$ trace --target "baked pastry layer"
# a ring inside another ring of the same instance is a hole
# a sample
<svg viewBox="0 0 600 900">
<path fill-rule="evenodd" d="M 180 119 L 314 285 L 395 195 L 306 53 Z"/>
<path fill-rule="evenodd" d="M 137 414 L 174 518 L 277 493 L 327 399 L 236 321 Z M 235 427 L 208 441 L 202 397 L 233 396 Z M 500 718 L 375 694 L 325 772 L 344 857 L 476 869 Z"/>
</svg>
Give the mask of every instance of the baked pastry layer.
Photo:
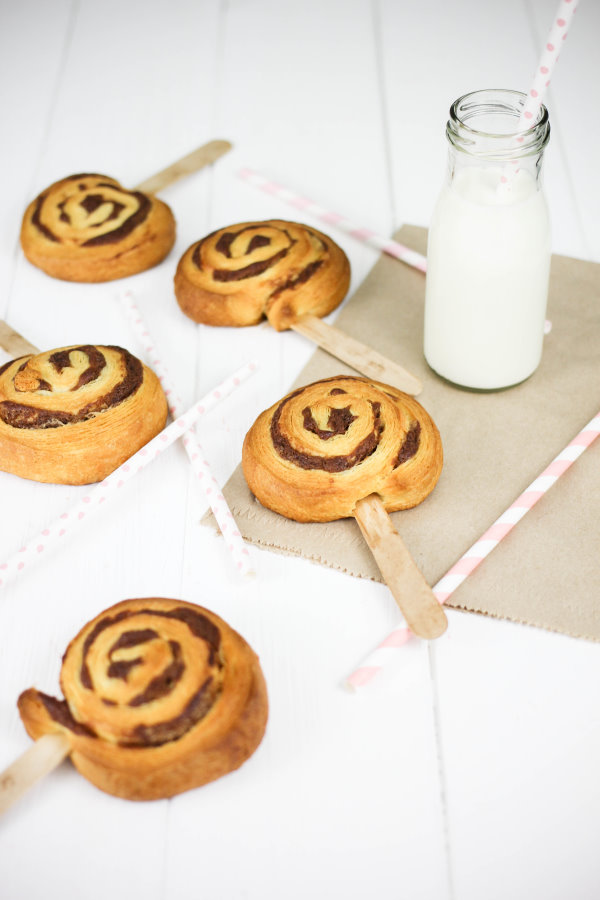
<svg viewBox="0 0 600 900">
<path fill-rule="evenodd" d="M 325 316 L 339 305 L 347 293 L 350 282 L 350 266 L 346 255 L 333 240 L 321 232 L 301 224 L 279 220 L 269 220 L 262 222 L 248 222 L 222 228 L 190 246 L 179 262 L 175 277 L 175 294 L 182 311 L 194 321 L 217 326 L 244 326 L 256 324 L 266 317 L 277 330 L 287 330 L 295 319 L 305 314 Z"/>
<path fill-rule="evenodd" d="M 65 700 L 58 700 L 32 688 L 19 696 L 19 712 L 29 735 L 36 739 L 47 733 L 62 732 L 70 738 L 72 761 L 81 774 L 106 793 L 132 800 L 150 800 L 168 797 L 210 782 L 239 767 L 259 746 L 266 728 L 268 705 L 266 686 L 257 656 L 243 638 L 220 617 L 205 608 L 179 600 L 160 598 L 125 599 L 90 621 L 70 643 L 63 658 L 60 681 Z"/>
<path fill-rule="evenodd" d="M 246 435 L 242 455 L 243 470 L 250 489 L 263 505 L 291 519 L 303 522 L 327 521 L 352 516 L 357 502 L 372 493 L 378 494 L 388 512 L 409 508 L 421 503 L 433 489 L 441 473 L 443 458 L 441 439 L 437 428 L 425 409 L 412 397 L 392 387 L 366 378 L 339 376 L 314 383 L 293 391 L 260 415 Z"/>
<path fill-rule="evenodd" d="M 26 257 L 49 275 L 64 280 L 82 282 L 102 282 L 122 278 L 150 268 L 159 263 L 170 252 L 175 240 L 175 220 L 169 207 L 157 198 L 137 191 L 128 191 L 114 179 L 100 174 L 76 174 L 53 183 L 29 204 L 23 218 L 21 230 L 21 244 Z"/>
<path fill-rule="evenodd" d="M 79 345 L 21 357 L 0 367 L 0 470 L 36 481 L 69 484 L 86 484 L 102 480 L 165 427 L 168 403 L 155 373 L 123 348 L 111 346 Z"/>
</svg>

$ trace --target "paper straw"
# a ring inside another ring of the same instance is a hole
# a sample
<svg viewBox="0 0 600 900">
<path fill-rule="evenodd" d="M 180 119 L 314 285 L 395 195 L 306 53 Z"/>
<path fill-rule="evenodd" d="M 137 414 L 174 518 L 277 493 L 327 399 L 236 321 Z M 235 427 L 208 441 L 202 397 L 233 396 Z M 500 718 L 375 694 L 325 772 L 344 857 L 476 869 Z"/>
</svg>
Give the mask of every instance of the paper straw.
<svg viewBox="0 0 600 900">
<path fill-rule="evenodd" d="M 382 251 L 423 272 L 426 272 L 426 258 L 421 254 L 392 239 L 379 235 L 371 230 L 354 224 L 338 213 L 327 210 L 308 199 L 248 168 L 244 168 L 238 172 L 240 178 L 270 194 L 278 197 L 298 209 L 309 213 L 328 225 L 334 225 L 364 243 L 378 250 Z"/>
<path fill-rule="evenodd" d="M 182 441 L 190 461 L 191 465 L 223 535 L 237 571 L 244 577 L 249 577 L 255 574 L 250 561 L 250 555 L 221 489 L 211 470 L 201 446 L 194 432 L 190 431 Z M 120 302 L 133 329 L 141 342 L 164 389 L 171 414 L 176 419 L 184 409 L 183 404 L 174 387 L 167 369 L 156 348 L 131 291 L 126 291 L 120 298 Z"/>
<path fill-rule="evenodd" d="M 534 78 L 518 122 L 517 131 L 523 131 L 530 127 L 537 117 L 559 56 L 563 41 L 566 39 L 572 19 L 578 5 L 579 0 L 560 0 L 549 34 L 537 66 Z"/>
<path fill-rule="evenodd" d="M 21 573 L 52 546 L 59 542 L 95 512 L 133 477 L 161 454 L 172 444 L 190 429 L 197 419 L 211 410 L 254 372 L 258 366 L 251 361 L 236 371 L 148 443 L 100 483 L 87 491 L 82 500 L 63 513 L 49 526 L 0 565 L 0 589 Z"/>
<path fill-rule="evenodd" d="M 600 433 L 600 411 L 586 426 L 491 526 L 476 543 L 471 546 L 437 583 L 432 590 L 441 603 L 445 602 L 534 505 L 594 441 Z M 391 632 L 346 680 L 346 686 L 353 688 L 359 688 L 369 683 L 396 655 L 398 649 L 414 637 L 406 627 L 400 627 Z"/>
<path fill-rule="evenodd" d="M 545 94 L 547 90 L 562 47 L 562 42 L 566 39 L 571 21 L 576 10 L 579 0 L 559 0 L 558 8 L 555 14 L 549 34 L 536 67 L 535 74 L 518 121 L 516 129 L 517 133 L 523 132 L 535 125 Z M 520 170 L 518 159 L 513 159 L 500 179 L 499 190 L 503 192 L 511 192 L 513 180 Z M 524 137 L 520 135 L 516 138 L 517 143 L 523 143 Z"/>
</svg>

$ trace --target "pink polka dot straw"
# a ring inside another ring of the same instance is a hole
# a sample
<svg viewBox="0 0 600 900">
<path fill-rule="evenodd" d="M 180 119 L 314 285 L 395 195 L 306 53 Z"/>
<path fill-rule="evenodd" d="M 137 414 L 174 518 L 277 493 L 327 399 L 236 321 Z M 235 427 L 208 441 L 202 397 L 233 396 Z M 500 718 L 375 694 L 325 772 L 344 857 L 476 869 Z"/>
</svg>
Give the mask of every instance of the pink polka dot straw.
<svg viewBox="0 0 600 900">
<path fill-rule="evenodd" d="M 191 431 L 183 438 L 183 443 L 193 469 L 218 524 L 237 571 L 243 576 L 250 576 L 254 574 L 251 564 L 249 552 L 221 489 L 211 471 L 201 446 L 195 434 Z M 158 352 L 131 291 L 127 291 L 119 298 L 129 322 L 139 339 L 155 372 L 160 380 L 166 395 L 171 414 L 175 418 L 181 414 L 183 405 L 174 387 L 167 369 Z"/>
<path fill-rule="evenodd" d="M 521 143 L 524 139 L 520 134 L 535 125 L 544 97 L 546 93 L 564 41 L 567 37 L 569 26 L 576 11 L 579 0 L 560 0 L 558 8 L 553 19 L 549 34 L 538 61 L 531 86 L 527 93 L 525 101 L 518 121 L 516 130 L 519 135 L 516 139 L 516 143 Z M 502 190 L 511 190 L 512 181 L 519 171 L 518 161 L 514 159 L 499 181 Z"/>
<path fill-rule="evenodd" d="M 437 583 L 432 590 L 440 603 L 444 603 L 534 505 L 540 500 L 549 489 L 594 441 L 600 433 L 600 411 L 589 423 L 491 526 L 476 543 L 471 546 Z M 391 632 L 345 681 L 349 688 L 359 688 L 371 682 L 379 672 L 394 659 L 399 649 L 413 639 L 412 633 L 405 627 L 400 627 Z"/>
<path fill-rule="evenodd" d="M 236 371 L 185 412 L 105 479 L 86 492 L 80 502 L 61 514 L 54 523 L 43 529 L 37 536 L 0 564 L 0 589 L 31 566 L 37 559 L 63 540 L 96 511 L 140 471 L 152 462 L 191 428 L 199 417 L 206 414 L 231 393 L 257 369 L 255 362 L 250 362 Z"/>
<path fill-rule="evenodd" d="M 254 170 L 245 168 L 237 172 L 240 178 L 270 194 L 278 197 L 297 209 L 311 214 L 327 225 L 334 225 L 369 246 L 384 252 L 421 271 L 426 272 L 426 259 L 423 255 L 392 239 L 379 235 L 371 230 L 354 224 L 340 214 L 327 210 L 308 199 L 293 192 L 282 185 L 268 179 Z"/>
<path fill-rule="evenodd" d="M 560 0 L 548 37 L 541 54 L 530 89 L 519 120 L 517 130 L 522 131 L 530 127 L 535 121 L 547 90 L 564 41 L 567 37 L 569 27 L 578 5 L 579 0 Z"/>
</svg>

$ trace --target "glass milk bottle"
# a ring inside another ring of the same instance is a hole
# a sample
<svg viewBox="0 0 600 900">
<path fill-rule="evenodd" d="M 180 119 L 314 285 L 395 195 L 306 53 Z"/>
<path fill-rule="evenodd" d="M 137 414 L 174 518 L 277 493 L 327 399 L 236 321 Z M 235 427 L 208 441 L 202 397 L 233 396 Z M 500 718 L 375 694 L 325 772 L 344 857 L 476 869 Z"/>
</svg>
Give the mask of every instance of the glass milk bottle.
<svg viewBox="0 0 600 900">
<path fill-rule="evenodd" d="M 517 134 L 517 125 L 526 95 L 510 90 L 482 90 L 462 96 L 452 105 L 446 131 L 449 147 L 448 175 L 433 213 L 428 240 L 424 337 L 424 351 L 427 362 L 436 373 L 454 384 L 478 390 L 495 390 L 520 383 L 534 372 L 541 359 L 545 321 L 551 249 L 549 217 L 541 183 L 542 154 L 551 134 L 547 110 L 542 106 L 533 126 Z"/>
</svg>

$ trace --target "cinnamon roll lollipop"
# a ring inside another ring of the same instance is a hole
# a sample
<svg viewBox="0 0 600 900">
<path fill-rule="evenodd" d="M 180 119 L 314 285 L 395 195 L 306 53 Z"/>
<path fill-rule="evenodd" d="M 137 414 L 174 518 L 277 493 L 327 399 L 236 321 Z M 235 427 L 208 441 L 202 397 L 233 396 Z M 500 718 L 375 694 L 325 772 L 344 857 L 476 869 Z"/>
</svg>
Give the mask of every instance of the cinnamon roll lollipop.
<svg viewBox="0 0 600 900">
<path fill-rule="evenodd" d="M 67 738 L 71 760 L 81 774 L 104 792 L 133 801 L 166 798 L 208 783 L 239 767 L 256 749 L 262 740 L 268 716 L 267 690 L 258 659 L 246 641 L 221 618 L 205 608 L 179 600 L 157 598 L 124 600 L 98 615 L 81 630 L 68 647 L 63 658 L 60 680 L 64 701 L 30 688 L 18 698 L 19 712 L 29 735 L 36 740 L 47 734 L 61 734 Z"/>
<path fill-rule="evenodd" d="M 75 174 L 53 183 L 29 204 L 23 218 L 21 233 L 22 248 L 29 261 L 50 275 L 63 280 L 82 282 L 102 282 L 122 278 L 150 268 L 162 261 L 172 248 L 175 238 L 175 220 L 169 207 L 154 196 L 135 190 L 125 190 L 116 179 L 100 174 Z"/>
<path fill-rule="evenodd" d="M 288 329 L 297 318 L 309 314 L 319 317 L 325 316 L 339 305 L 347 293 L 350 282 L 350 265 L 344 252 L 332 239 L 316 229 L 297 223 L 279 220 L 270 220 L 261 222 L 248 222 L 222 228 L 190 246 L 179 262 L 175 277 L 175 294 L 182 311 L 196 322 L 219 326 L 244 326 L 256 324 L 266 317 L 277 331 Z"/>
<path fill-rule="evenodd" d="M 125 349 L 112 346 L 80 345 L 24 356 L 0 367 L 0 470 L 38 481 L 69 484 L 86 484 L 102 480 L 162 430 L 166 422 L 167 401 L 155 373 Z"/>
<path fill-rule="evenodd" d="M 424 408 L 413 398 L 388 385 L 358 377 L 339 376 L 310 384 L 294 391 L 260 415 L 246 436 L 243 447 L 242 462 L 244 474 L 251 490 L 264 505 L 289 518 L 304 522 L 322 522 L 353 516 L 358 502 L 373 493 L 378 494 L 387 512 L 410 508 L 422 502 L 434 488 L 442 469 L 442 447 L 438 429 Z"/>
<path fill-rule="evenodd" d="M 243 446 L 242 467 L 250 489 L 264 506 L 298 522 L 323 522 L 354 516 L 384 579 L 413 633 L 427 639 L 439 637 L 447 627 L 446 617 L 387 513 L 416 506 L 432 492 L 442 470 L 442 445 L 437 427 L 422 406 L 412 397 L 382 383 L 362 378 L 339 376 L 314 383 L 294 391 L 260 415 L 247 434 Z"/>
</svg>

